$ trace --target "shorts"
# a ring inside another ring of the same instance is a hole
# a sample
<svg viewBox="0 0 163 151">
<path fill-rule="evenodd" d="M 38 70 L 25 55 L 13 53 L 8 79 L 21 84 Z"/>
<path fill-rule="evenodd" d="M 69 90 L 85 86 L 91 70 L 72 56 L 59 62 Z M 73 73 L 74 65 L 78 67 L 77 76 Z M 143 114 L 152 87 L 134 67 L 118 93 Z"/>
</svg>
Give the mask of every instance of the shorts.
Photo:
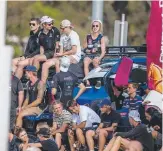
<svg viewBox="0 0 163 151">
<path fill-rule="evenodd" d="M 62 138 L 62 144 L 67 144 L 68 142 L 68 131 L 64 131 L 66 132 L 62 132 L 60 133 Z"/>
<path fill-rule="evenodd" d="M 92 60 L 97 57 L 101 57 L 100 56 L 99 54 L 86 54 L 84 58 L 85 59 L 87 57 L 91 59 Z"/>
<path fill-rule="evenodd" d="M 47 59 L 53 58 L 54 54 L 54 52 L 52 51 L 48 51 L 50 52 L 45 52 L 44 55 L 45 55 Z"/>
</svg>

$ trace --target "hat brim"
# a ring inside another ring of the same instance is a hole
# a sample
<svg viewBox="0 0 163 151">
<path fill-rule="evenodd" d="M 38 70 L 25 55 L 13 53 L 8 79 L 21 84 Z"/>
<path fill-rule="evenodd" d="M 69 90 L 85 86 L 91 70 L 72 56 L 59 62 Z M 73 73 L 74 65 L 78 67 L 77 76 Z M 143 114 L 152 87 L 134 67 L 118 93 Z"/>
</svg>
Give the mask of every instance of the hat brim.
<svg viewBox="0 0 163 151">
<path fill-rule="evenodd" d="M 69 68 L 65 68 L 61 66 L 60 65 L 60 70 L 63 72 L 67 72 Z"/>
</svg>

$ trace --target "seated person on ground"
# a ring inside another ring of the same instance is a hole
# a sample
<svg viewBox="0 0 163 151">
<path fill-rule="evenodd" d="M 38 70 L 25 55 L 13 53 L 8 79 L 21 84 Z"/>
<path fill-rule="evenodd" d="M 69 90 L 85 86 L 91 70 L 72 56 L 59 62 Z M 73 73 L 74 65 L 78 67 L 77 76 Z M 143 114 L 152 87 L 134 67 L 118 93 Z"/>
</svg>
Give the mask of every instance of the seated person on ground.
<svg viewBox="0 0 163 151">
<path fill-rule="evenodd" d="M 87 76 L 89 72 L 89 65 L 92 63 L 94 67 L 95 68 L 99 67 L 100 62 L 105 55 L 105 42 L 104 38 L 102 34 L 102 22 L 99 20 L 94 20 L 91 25 L 91 34 L 88 34 L 84 42 L 84 47 L 86 55 L 84 59 L 84 72 L 85 76 Z M 101 81 L 98 81 L 96 85 L 97 86 L 97 90 L 101 85 Z M 87 81 L 87 87 L 90 87 L 90 84 L 88 80 Z"/>
<path fill-rule="evenodd" d="M 129 114 L 129 119 L 130 123 L 134 128 L 128 132 L 119 132 L 115 133 L 113 138 L 112 139 L 109 143 L 104 150 L 105 151 L 119 151 L 120 147 L 123 150 L 141 151 L 154 151 L 154 144 L 153 139 L 151 134 L 147 129 L 146 125 L 141 124 L 140 116 L 137 110 L 131 110 Z"/>
<path fill-rule="evenodd" d="M 40 66 L 40 62 L 46 61 L 54 56 L 54 54 L 56 50 L 57 48 L 58 50 L 58 46 L 60 38 L 60 34 L 59 30 L 55 27 L 53 27 L 53 19 L 49 17 L 49 18 L 44 19 L 42 22 L 43 29 L 39 32 L 39 36 L 38 36 L 40 47 L 40 54 L 35 56 L 33 62 L 33 64 L 38 70 Z M 43 72 L 45 72 L 45 68 L 42 68 Z M 47 81 L 42 81 L 45 82 Z"/>
<path fill-rule="evenodd" d="M 39 115 L 45 108 L 47 104 L 44 103 L 43 100 L 45 88 L 45 86 L 37 77 L 37 70 L 35 66 L 27 66 L 25 70 L 26 74 L 26 75 L 29 80 L 27 88 L 26 98 L 23 104 L 22 109 L 17 118 L 16 126 L 22 127 L 23 122 L 23 118 L 24 116 L 35 115 Z"/>
<path fill-rule="evenodd" d="M 70 65 L 70 58 L 66 56 L 63 56 L 60 60 L 60 72 L 55 74 L 52 81 L 53 81 L 52 88 L 52 95 L 55 95 L 57 92 L 57 88 L 60 87 L 61 93 L 60 101 L 63 103 L 64 108 L 66 108 L 68 99 L 69 100 L 73 100 L 76 101 L 77 99 L 85 90 L 86 89 L 83 83 L 79 80 L 77 76 L 76 76 L 72 73 L 68 71 L 68 69 Z M 76 85 L 77 84 L 80 89 L 79 90 L 76 96 L 73 99 L 73 91 Z"/>
<path fill-rule="evenodd" d="M 28 65 L 32 65 L 33 57 L 38 54 L 40 54 L 40 46 L 38 42 L 38 35 L 40 27 L 40 22 L 39 18 L 31 18 L 29 25 L 30 27 L 30 37 L 29 37 L 25 52 L 25 53 L 22 57 L 14 58 L 12 62 L 13 70 L 13 71 L 18 78 L 19 78 L 20 80 L 23 75 L 23 71 L 24 67 Z"/>
<path fill-rule="evenodd" d="M 150 129 L 152 133 L 152 135 L 155 140 L 155 144 L 162 146 L 162 114 L 156 109 L 152 107 L 148 108 L 145 112 L 146 119 L 149 121 L 149 125 L 148 126 Z"/>
<path fill-rule="evenodd" d="M 26 129 L 20 128 L 17 127 L 15 131 L 15 135 L 17 136 L 20 141 L 19 143 L 18 141 L 18 146 L 20 150 L 21 151 L 23 151 L 27 149 L 28 148 L 28 144 L 30 143 L 34 143 L 34 140 L 30 139 L 28 136 L 26 131 L 24 130 Z"/>
<path fill-rule="evenodd" d="M 54 117 L 53 118 L 53 126 L 51 130 L 51 133 L 54 137 L 55 135 L 55 140 L 58 147 L 60 149 L 62 145 L 65 141 L 68 141 L 67 131 L 69 126 L 70 125 L 72 121 L 72 117 L 71 113 L 66 110 L 64 110 L 61 102 L 57 101 L 53 104 Z"/>
<path fill-rule="evenodd" d="M 89 150 L 94 151 L 94 138 L 98 139 L 99 151 L 103 151 L 105 143 L 109 135 L 109 138 L 112 138 L 112 135 L 115 131 L 117 127 L 120 122 L 121 118 L 120 114 L 116 112 L 116 111 L 111 108 L 111 101 L 109 99 L 105 99 L 100 103 L 101 117 L 101 122 L 97 129 L 95 130 L 90 130 L 86 132 L 86 136 L 87 142 L 89 149 Z"/>
<path fill-rule="evenodd" d="M 53 141 L 50 137 L 50 130 L 47 128 L 41 128 L 37 133 L 37 137 L 39 138 L 40 142 L 38 143 L 31 143 L 27 145 L 31 147 L 36 147 L 41 148 L 46 151 L 59 151 L 58 147 L 54 140 Z"/>
<path fill-rule="evenodd" d="M 87 130 L 92 129 L 93 129 L 93 125 L 94 123 L 99 124 L 101 121 L 100 117 L 90 108 L 86 106 L 77 104 L 77 103 L 72 101 L 72 103 L 70 103 L 69 108 L 73 113 L 78 114 L 79 114 L 80 124 L 74 125 L 75 126 L 71 129 L 75 131 L 76 135 L 78 140 L 81 145 L 82 148 L 85 148 L 85 144 L 86 144 L 85 140 L 85 136 L 84 136 Z M 70 132 L 72 130 L 69 130 L 69 136 L 70 146 L 72 146 L 74 143 L 74 136 L 73 132 L 74 131 Z M 71 147 L 72 150 L 73 150 L 75 149 Z"/>
<path fill-rule="evenodd" d="M 136 83 L 132 83 L 132 82 L 128 84 L 127 92 L 129 96 L 130 97 L 125 98 L 123 103 L 123 107 L 128 108 L 130 110 L 139 110 L 139 108 L 142 103 L 142 99 L 138 94 L 137 96 L 136 92 L 138 88 L 138 84 Z"/>
<path fill-rule="evenodd" d="M 66 55 L 67 56 L 69 56 L 70 60 L 71 63 L 75 64 L 79 62 L 81 58 L 81 51 L 80 40 L 78 34 L 73 30 L 72 29 L 73 27 L 70 21 L 68 20 L 63 20 L 61 23 L 60 27 L 62 34 L 60 39 L 60 43 L 59 44 L 60 48 L 59 52 L 54 54 L 54 58 L 48 60 L 43 64 L 42 81 L 44 81 L 45 82 L 48 76 L 48 71 L 51 66 L 55 66 L 56 72 L 58 72 L 60 71 L 59 64 L 59 58 Z"/>
</svg>

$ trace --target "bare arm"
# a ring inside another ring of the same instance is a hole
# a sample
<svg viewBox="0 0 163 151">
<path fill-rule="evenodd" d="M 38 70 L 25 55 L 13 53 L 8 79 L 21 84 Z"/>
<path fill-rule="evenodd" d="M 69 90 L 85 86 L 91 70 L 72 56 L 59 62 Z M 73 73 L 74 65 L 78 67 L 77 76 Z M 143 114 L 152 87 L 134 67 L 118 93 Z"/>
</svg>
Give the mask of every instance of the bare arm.
<svg viewBox="0 0 163 151">
<path fill-rule="evenodd" d="M 52 88 L 51 92 L 53 96 L 54 95 L 57 93 L 57 89 L 56 88 Z"/>
<path fill-rule="evenodd" d="M 80 89 L 74 99 L 75 101 L 86 89 L 86 88 L 82 82 L 79 86 Z"/>
<path fill-rule="evenodd" d="M 53 132 L 52 131 L 52 135 L 55 135 L 57 133 L 65 132 L 68 127 L 68 124 L 64 123 L 63 123 L 61 127 Z"/>
<path fill-rule="evenodd" d="M 81 129 L 85 128 L 86 122 L 85 120 L 84 122 L 82 122 L 78 125 L 75 126 L 75 128 L 81 128 Z"/>
<path fill-rule="evenodd" d="M 71 50 L 67 51 L 63 53 L 63 57 L 65 55 L 74 55 L 77 51 L 77 46 L 75 45 L 73 45 Z"/>
<path fill-rule="evenodd" d="M 24 91 L 19 91 L 18 96 L 18 107 L 21 108 L 23 103 L 24 95 Z"/>
<path fill-rule="evenodd" d="M 100 60 L 105 56 L 106 50 L 105 42 L 104 37 L 102 37 L 101 42 L 101 54 L 99 58 Z"/>
<path fill-rule="evenodd" d="M 117 123 L 112 123 L 111 127 L 104 128 L 105 130 L 110 131 L 115 131 L 118 125 Z"/>
</svg>

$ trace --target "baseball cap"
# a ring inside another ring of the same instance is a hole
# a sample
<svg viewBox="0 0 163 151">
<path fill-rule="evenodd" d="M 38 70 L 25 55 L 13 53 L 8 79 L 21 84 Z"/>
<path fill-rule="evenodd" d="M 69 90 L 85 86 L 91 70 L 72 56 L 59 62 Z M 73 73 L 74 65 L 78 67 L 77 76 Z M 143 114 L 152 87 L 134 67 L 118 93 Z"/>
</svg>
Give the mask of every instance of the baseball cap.
<svg viewBox="0 0 163 151">
<path fill-rule="evenodd" d="M 45 19 L 44 19 L 42 23 L 49 23 L 53 22 L 54 19 L 53 19 L 49 17 Z"/>
<path fill-rule="evenodd" d="M 42 25 L 43 22 L 44 24 L 44 20 L 45 20 L 49 18 L 49 16 L 42 16 L 40 20 Z"/>
<path fill-rule="evenodd" d="M 104 105 L 108 105 L 111 106 L 111 102 L 109 98 L 106 98 L 102 100 L 99 105 L 100 108 L 104 106 Z"/>
<path fill-rule="evenodd" d="M 132 110 L 130 111 L 128 116 L 134 119 L 135 121 L 140 122 L 141 122 L 140 115 L 138 111 L 136 110 Z"/>
<path fill-rule="evenodd" d="M 62 21 L 60 25 L 61 28 L 69 27 L 73 28 L 73 27 L 70 21 L 66 19 Z"/>
<path fill-rule="evenodd" d="M 144 90 L 147 90 L 148 89 L 148 85 L 146 84 L 145 84 L 140 87 Z"/>
<path fill-rule="evenodd" d="M 37 68 L 34 66 L 27 66 L 23 69 L 27 71 L 37 72 Z"/>
<path fill-rule="evenodd" d="M 47 128 L 40 128 L 40 130 L 36 133 L 41 135 L 43 136 L 48 137 L 49 137 L 50 133 L 50 130 Z"/>
<path fill-rule="evenodd" d="M 70 64 L 70 60 L 69 57 L 65 56 L 64 56 L 60 58 L 60 70 L 63 72 L 67 72 L 69 68 Z"/>
</svg>

